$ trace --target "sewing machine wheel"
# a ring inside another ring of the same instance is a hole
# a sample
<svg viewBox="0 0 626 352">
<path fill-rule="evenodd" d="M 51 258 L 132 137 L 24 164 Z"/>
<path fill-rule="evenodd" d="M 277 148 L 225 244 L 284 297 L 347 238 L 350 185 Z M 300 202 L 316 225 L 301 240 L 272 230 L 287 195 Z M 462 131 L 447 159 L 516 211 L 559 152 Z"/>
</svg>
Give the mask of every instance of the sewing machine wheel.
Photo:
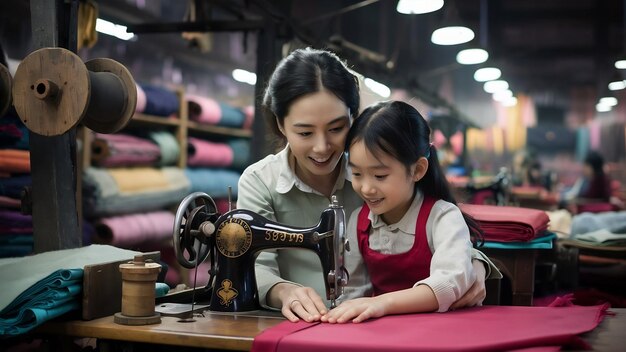
<svg viewBox="0 0 626 352">
<path fill-rule="evenodd" d="M 209 239 L 203 232 L 199 230 L 200 225 L 209 218 L 214 217 L 218 214 L 216 205 L 212 198 L 205 193 L 201 192 L 196 192 L 189 195 L 182 200 L 177 210 L 174 225 L 173 237 L 175 250 L 178 262 L 186 268 L 191 269 L 195 268 L 207 258 L 210 250 Z"/>
</svg>

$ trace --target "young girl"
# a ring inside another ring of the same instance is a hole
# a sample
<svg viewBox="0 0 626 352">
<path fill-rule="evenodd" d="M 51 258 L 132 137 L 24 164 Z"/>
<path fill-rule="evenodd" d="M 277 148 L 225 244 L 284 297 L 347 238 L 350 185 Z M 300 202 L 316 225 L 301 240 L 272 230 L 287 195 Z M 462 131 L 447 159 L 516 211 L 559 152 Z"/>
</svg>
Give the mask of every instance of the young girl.
<svg viewBox="0 0 626 352">
<path fill-rule="evenodd" d="M 348 224 L 348 236 L 352 248 L 345 260 L 351 278 L 346 289 L 346 298 L 362 297 L 345 301 L 322 317 L 322 321 L 333 323 L 358 322 L 384 315 L 435 311 L 444 312 L 469 289 L 474 279 L 474 273 L 471 262 L 472 238 L 482 239 L 482 233 L 474 221 L 459 210 L 441 171 L 436 152 L 429 142 L 430 128 L 419 112 L 405 102 L 391 101 L 376 104 L 366 109 L 355 121 L 347 137 L 346 146 L 349 152 L 349 164 L 352 170 L 352 187 L 365 203 L 351 214 Z"/>
</svg>

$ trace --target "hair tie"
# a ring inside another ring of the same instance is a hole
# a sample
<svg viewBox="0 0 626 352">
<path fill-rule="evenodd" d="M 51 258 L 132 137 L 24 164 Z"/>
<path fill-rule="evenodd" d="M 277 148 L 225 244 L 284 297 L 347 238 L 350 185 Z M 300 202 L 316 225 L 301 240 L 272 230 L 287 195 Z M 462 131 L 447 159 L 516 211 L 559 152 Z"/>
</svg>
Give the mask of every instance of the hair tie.
<svg viewBox="0 0 626 352">
<path fill-rule="evenodd" d="M 430 157 L 431 151 L 432 146 L 433 148 L 433 143 L 429 143 L 429 145 L 425 153 L 424 157 L 428 159 Z"/>
</svg>

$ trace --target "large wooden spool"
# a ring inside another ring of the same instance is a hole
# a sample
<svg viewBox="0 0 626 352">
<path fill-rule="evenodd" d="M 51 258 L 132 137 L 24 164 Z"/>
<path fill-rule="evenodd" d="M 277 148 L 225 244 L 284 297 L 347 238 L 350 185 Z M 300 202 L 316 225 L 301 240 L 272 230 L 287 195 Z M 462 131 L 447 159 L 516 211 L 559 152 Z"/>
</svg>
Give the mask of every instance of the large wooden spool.
<svg viewBox="0 0 626 352">
<path fill-rule="evenodd" d="M 122 64 L 110 59 L 95 59 L 84 63 L 74 52 L 61 48 L 43 48 L 33 52 L 23 60 L 16 71 L 14 79 L 13 96 L 14 105 L 19 116 L 29 130 L 44 136 L 54 136 L 63 134 L 81 122 L 94 131 L 102 133 L 114 133 L 124 127 L 133 116 L 136 106 L 137 96 L 135 83 L 129 71 Z"/>
<path fill-rule="evenodd" d="M 8 68 L 1 64 L 0 65 L 0 117 L 2 117 L 7 111 L 11 105 L 12 99 L 12 78 Z"/>
<path fill-rule="evenodd" d="M 122 289 L 121 312 L 114 314 L 114 321 L 119 324 L 128 325 L 143 325 L 161 323 L 160 314 L 155 311 L 155 285 L 158 274 L 161 269 L 161 265 L 157 263 L 144 261 L 143 256 L 139 255 L 131 262 L 124 264 L 120 264 L 119 269 L 122 275 Z"/>
</svg>

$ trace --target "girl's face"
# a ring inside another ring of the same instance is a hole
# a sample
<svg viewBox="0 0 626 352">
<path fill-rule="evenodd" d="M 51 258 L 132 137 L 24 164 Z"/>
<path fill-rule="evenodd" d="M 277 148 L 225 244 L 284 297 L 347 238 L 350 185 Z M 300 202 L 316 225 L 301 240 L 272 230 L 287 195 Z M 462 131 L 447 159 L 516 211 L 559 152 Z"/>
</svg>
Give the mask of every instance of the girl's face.
<svg viewBox="0 0 626 352">
<path fill-rule="evenodd" d="M 310 184 L 312 180 L 321 176 L 329 176 L 334 172 L 343 153 L 345 140 L 351 124 L 349 108 L 338 98 L 330 92 L 324 90 L 301 97 L 292 103 L 282 126 L 278 124 L 281 131 L 286 138 L 291 150 L 297 161 L 296 172 L 303 181 Z"/>
<path fill-rule="evenodd" d="M 413 198 L 415 183 L 421 179 L 427 170 L 428 164 L 427 159 L 423 157 L 411 167 L 408 174 L 404 164 L 388 154 L 381 152 L 376 156 L 370 152 L 361 140 L 350 146 L 349 152 L 349 164 L 352 169 L 352 187 L 367 204 L 372 212 L 382 217 L 386 224 L 391 224 L 399 222 L 410 207 Z"/>
</svg>

